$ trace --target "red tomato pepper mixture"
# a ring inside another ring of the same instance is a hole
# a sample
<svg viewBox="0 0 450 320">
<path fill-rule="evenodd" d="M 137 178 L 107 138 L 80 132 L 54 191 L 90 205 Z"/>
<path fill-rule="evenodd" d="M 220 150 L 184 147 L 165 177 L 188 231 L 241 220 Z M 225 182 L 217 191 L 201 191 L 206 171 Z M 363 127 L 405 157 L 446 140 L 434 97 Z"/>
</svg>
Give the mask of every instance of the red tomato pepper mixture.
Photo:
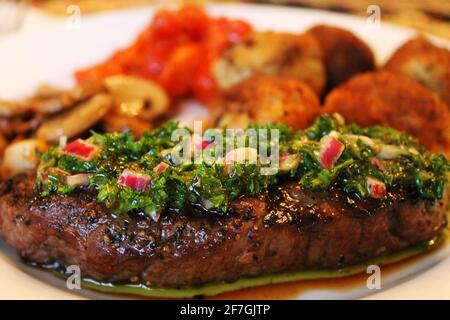
<svg viewBox="0 0 450 320">
<path fill-rule="evenodd" d="M 147 28 L 142 32 L 131 46 L 118 51 L 104 62 L 86 69 L 75 71 L 75 78 L 80 83 L 92 80 L 100 80 L 110 76 L 120 74 L 135 75 L 155 81 L 164 87 L 172 97 L 179 97 L 192 94 L 200 100 L 206 102 L 217 95 L 218 89 L 210 73 L 210 66 L 212 62 L 227 46 L 240 41 L 249 35 L 252 29 L 248 23 L 240 20 L 233 20 L 222 17 L 209 17 L 202 8 L 192 5 L 187 5 L 176 11 L 165 9 L 158 11 Z"/>
</svg>

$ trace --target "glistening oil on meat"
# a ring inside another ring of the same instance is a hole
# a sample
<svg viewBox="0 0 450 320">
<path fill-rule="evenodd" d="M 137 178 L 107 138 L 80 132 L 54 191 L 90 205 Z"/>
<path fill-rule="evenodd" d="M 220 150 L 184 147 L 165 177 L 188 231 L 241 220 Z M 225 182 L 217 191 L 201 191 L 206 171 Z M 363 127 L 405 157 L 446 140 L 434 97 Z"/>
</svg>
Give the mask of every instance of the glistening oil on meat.
<svg viewBox="0 0 450 320">
<path fill-rule="evenodd" d="M 373 260 L 386 264 L 386 257 L 404 258 L 430 249 L 445 228 L 448 197 L 446 190 L 448 162 L 444 156 L 431 153 L 406 134 L 384 127 L 361 128 L 351 124 L 346 126 L 340 115 L 322 115 L 308 130 L 295 132 L 283 126 L 252 126 L 258 143 L 253 146 L 250 136 L 241 144 L 229 139 L 217 128 L 215 138 L 201 136 L 172 122 L 136 140 L 129 134 L 93 134 L 89 139 L 61 142 L 42 155 L 35 177 L 17 176 L 5 182 L 0 190 L 0 233 L 25 258 L 39 264 L 79 265 L 83 278 L 107 288 L 137 289 L 136 294 L 186 296 L 193 294 L 213 294 L 248 286 L 318 277 L 335 277 L 362 270 L 355 268 Z M 188 156 L 180 158 L 176 150 L 181 147 L 173 136 L 187 138 L 181 146 Z M 276 171 L 268 171 L 267 159 L 277 159 Z M 226 150 L 221 157 L 214 153 L 221 145 Z M 209 153 L 214 156 L 196 158 L 195 153 Z M 274 144 L 272 138 L 274 132 L 278 135 Z M 260 139 L 269 134 L 271 139 Z"/>
</svg>

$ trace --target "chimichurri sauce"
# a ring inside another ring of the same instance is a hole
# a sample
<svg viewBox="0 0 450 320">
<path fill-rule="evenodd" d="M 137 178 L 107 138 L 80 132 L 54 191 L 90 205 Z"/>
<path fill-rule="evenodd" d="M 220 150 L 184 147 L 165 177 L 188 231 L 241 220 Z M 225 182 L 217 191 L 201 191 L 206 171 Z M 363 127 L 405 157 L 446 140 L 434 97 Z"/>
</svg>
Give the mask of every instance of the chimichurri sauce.
<svg viewBox="0 0 450 320">
<path fill-rule="evenodd" d="M 167 208 L 181 209 L 188 205 L 199 205 L 214 212 L 227 213 L 230 201 L 239 197 L 258 195 L 281 182 L 297 182 L 302 188 L 313 191 L 325 191 L 332 187 L 340 189 L 352 199 L 359 200 L 370 197 L 382 200 L 390 189 L 398 187 L 404 189 L 422 199 L 442 199 L 447 181 L 450 164 L 444 155 L 431 153 L 410 136 L 390 128 L 379 126 L 362 128 L 354 124 L 346 125 L 339 114 L 326 114 L 319 117 L 310 128 L 295 132 L 283 125 L 252 126 L 247 129 L 251 131 L 240 143 L 225 130 L 215 129 L 214 134 L 200 137 L 188 129 L 181 129 L 185 134 L 181 140 L 177 122 L 169 122 L 152 132 L 146 132 L 138 141 L 129 133 L 98 134 L 94 132 L 88 140 L 79 139 L 68 144 L 60 143 L 42 154 L 36 179 L 42 198 L 54 193 L 63 195 L 78 190 L 92 189 L 98 192 L 97 200 L 103 203 L 114 213 L 123 214 L 134 212 L 157 217 Z M 268 172 L 263 170 L 271 158 L 277 170 Z"/>
</svg>

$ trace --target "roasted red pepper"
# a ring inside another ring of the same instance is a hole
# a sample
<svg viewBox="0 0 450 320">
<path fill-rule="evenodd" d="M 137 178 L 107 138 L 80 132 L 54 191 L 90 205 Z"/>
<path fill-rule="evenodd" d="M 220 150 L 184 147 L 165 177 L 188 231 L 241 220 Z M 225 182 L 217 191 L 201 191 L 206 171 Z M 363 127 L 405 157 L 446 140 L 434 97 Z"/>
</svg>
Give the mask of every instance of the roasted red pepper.
<svg viewBox="0 0 450 320">
<path fill-rule="evenodd" d="M 330 171 L 333 167 L 335 162 L 338 160 L 345 148 L 344 144 L 339 141 L 336 137 L 330 136 L 325 136 L 321 141 L 321 148 L 318 159 L 322 166 Z"/>
<path fill-rule="evenodd" d="M 99 148 L 96 146 L 85 141 L 81 139 L 78 139 L 74 141 L 65 146 L 61 151 L 64 154 L 70 155 L 78 158 L 85 161 L 90 161 L 98 154 Z"/>
<path fill-rule="evenodd" d="M 127 170 L 124 170 L 119 178 L 118 183 L 121 185 L 140 192 L 145 192 L 149 191 L 150 187 L 150 183 L 151 181 L 150 176 L 145 174 L 125 169 Z"/>
<path fill-rule="evenodd" d="M 200 100 L 206 102 L 217 96 L 218 89 L 210 71 L 211 64 L 221 53 L 229 45 L 240 41 L 249 35 L 252 29 L 246 22 L 219 17 L 209 17 L 203 9 L 194 5 L 186 5 L 178 11 L 164 9 L 157 12 L 148 26 L 129 47 L 118 51 L 104 62 L 84 70 L 75 71 L 75 77 L 78 82 L 83 82 L 91 80 L 100 80 L 112 75 L 123 74 L 135 75 L 156 81 L 164 87 L 173 98 L 192 94 Z"/>
</svg>

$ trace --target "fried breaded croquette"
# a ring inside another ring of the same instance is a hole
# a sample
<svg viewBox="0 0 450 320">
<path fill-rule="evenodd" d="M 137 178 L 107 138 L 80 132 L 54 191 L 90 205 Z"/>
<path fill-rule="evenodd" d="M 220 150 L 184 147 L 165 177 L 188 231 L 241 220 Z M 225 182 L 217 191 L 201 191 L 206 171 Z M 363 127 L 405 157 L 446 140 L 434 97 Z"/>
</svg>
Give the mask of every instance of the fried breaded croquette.
<svg viewBox="0 0 450 320">
<path fill-rule="evenodd" d="M 308 30 L 308 33 L 312 34 L 318 41 L 323 50 L 324 60 L 326 68 L 327 78 L 327 91 L 346 81 L 354 75 L 362 72 L 374 70 L 374 56 L 370 48 L 359 38 L 349 31 L 336 27 L 325 25 L 317 25 Z"/>
<path fill-rule="evenodd" d="M 318 98 L 308 85 L 293 77 L 260 75 L 254 75 L 227 91 L 219 103 L 218 108 L 222 113 L 218 125 L 236 128 L 239 127 L 246 127 L 250 122 L 259 124 L 276 123 L 283 123 L 296 130 L 307 127 L 320 112 L 320 103 Z"/>
<path fill-rule="evenodd" d="M 315 38 L 308 34 L 299 35 L 286 33 L 266 32 L 254 32 L 250 38 L 243 42 L 234 45 L 226 50 L 212 65 L 212 73 L 221 90 L 225 90 L 247 78 L 255 73 L 261 73 L 273 75 L 289 75 L 305 82 L 320 96 L 324 88 L 326 80 L 326 73 L 320 46 Z"/>
<path fill-rule="evenodd" d="M 355 122 L 364 126 L 380 124 L 390 126 L 398 130 L 404 131 L 416 137 L 424 145 L 434 151 L 450 154 L 450 112 L 444 103 L 433 93 L 423 86 L 402 75 L 396 74 L 386 71 L 378 71 L 358 75 L 331 92 L 326 98 L 324 112 L 338 112 L 349 122 Z"/>
<path fill-rule="evenodd" d="M 418 37 L 407 42 L 397 50 L 389 60 L 385 66 L 387 70 L 405 75 L 411 79 L 420 83 L 427 87 L 438 95 L 447 105 L 450 109 L 450 51 L 444 48 L 438 47 L 433 44 L 424 37 Z"/>
</svg>

